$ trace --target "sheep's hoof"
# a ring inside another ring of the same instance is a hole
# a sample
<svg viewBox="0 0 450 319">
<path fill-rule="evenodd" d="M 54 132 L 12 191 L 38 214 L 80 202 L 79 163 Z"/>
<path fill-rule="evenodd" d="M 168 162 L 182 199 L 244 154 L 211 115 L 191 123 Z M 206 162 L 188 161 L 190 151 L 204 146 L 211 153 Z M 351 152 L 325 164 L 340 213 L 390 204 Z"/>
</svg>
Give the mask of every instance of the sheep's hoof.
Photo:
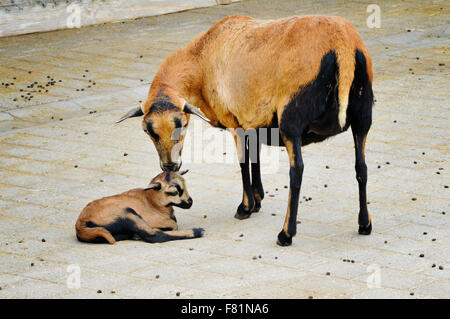
<svg viewBox="0 0 450 319">
<path fill-rule="evenodd" d="M 292 237 L 289 236 L 285 234 L 286 233 L 282 230 L 278 235 L 277 244 L 280 246 L 290 246 L 292 243 Z"/>
<path fill-rule="evenodd" d="M 260 211 L 261 207 L 261 201 L 255 201 L 255 205 L 252 211 L 252 213 L 256 213 Z"/>
<path fill-rule="evenodd" d="M 360 224 L 358 232 L 360 235 L 370 235 L 372 230 L 372 225 L 370 221 L 370 224 L 367 226 L 361 226 Z"/>
<path fill-rule="evenodd" d="M 250 217 L 252 213 L 252 210 L 245 210 L 245 206 L 241 203 L 238 208 L 236 213 L 234 217 L 237 219 L 241 220 L 246 219 Z"/>
<path fill-rule="evenodd" d="M 203 228 L 194 228 L 192 229 L 193 233 L 193 237 L 196 238 L 202 237 L 204 235 L 205 231 Z"/>
</svg>

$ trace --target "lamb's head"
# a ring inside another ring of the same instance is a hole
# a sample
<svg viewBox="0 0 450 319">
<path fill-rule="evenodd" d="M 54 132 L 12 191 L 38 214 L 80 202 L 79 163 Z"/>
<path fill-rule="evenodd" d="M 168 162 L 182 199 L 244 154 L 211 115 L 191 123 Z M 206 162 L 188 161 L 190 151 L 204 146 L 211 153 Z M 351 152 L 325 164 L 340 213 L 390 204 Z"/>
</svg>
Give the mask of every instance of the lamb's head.
<svg viewBox="0 0 450 319">
<path fill-rule="evenodd" d="M 192 205 L 193 201 L 189 194 L 187 190 L 185 181 L 182 175 L 187 174 L 187 170 L 179 173 L 171 171 L 166 171 L 161 173 L 152 179 L 148 186 L 143 190 L 152 190 L 156 191 L 154 195 L 161 206 L 176 206 L 185 209 L 189 209 Z"/>
</svg>

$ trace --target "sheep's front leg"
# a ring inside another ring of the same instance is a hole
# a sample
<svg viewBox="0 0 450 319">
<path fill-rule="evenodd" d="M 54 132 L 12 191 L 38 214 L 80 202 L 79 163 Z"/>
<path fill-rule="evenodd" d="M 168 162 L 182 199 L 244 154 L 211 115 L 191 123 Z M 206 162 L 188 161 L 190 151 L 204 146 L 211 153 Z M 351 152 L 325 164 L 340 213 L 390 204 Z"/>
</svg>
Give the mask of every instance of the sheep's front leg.
<svg viewBox="0 0 450 319">
<path fill-rule="evenodd" d="M 281 246 L 288 246 L 292 244 L 292 237 L 294 237 L 296 233 L 297 221 L 297 214 L 300 190 L 301 187 L 304 165 L 301 152 L 301 141 L 300 137 L 293 137 L 291 138 L 285 138 L 284 141 L 289 156 L 290 164 L 290 168 L 289 175 L 290 179 L 289 200 L 284 225 L 282 230 L 278 235 L 277 244 Z"/>
<path fill-rule="evenodd" d="M 259 212 L 261 206 L 261 202 L 264 197 L 264 191 L 261 179 L 260 170 L 260 150 L 261 146 L 259 138 L 259 131 L 257 134 L 257 139 L 255 147 L 255 152 L 250 151 L 251 167 L 251 174 L 252 186 L 255 203 L 253 210 L 253 212 Z M 250 142 L 250 147 L 253 147 Z"/>
<path fill-rule="evenodd" d="M 234 134 L 238 157 L 240 164 L 242 180 L 243 188 L 243 198 L 241 204 L 240 204 L 234 217 L 238 219 L 244 219 L 249 218 L 251 214 L 254 207 L 255 203 L 249 168 L 249 157 L 248 140 L 248 136 L 244 134 L 240 134 L 239 132 Z"/>
</svg>

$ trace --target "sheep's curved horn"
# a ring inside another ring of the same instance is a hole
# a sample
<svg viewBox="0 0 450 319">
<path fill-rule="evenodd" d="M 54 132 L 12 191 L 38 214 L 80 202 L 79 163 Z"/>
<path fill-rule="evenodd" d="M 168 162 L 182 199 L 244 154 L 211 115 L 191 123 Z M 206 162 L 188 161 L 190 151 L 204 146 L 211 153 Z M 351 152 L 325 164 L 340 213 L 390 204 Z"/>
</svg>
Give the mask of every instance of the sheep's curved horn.
<svg viewBox="0 0 450 319">
<path fill-rule="evenodd" d="M 210 122 L 210 120 L 196 107 L 186 102 L 185 103 L 183 107 L 183 110 L 185 113 L 192 114 L 196 115 L 207 122 Z"/>
<path fill-rule="evenodd" d="M 123 116 L 118 120 L 117 119 L 116 123 L 119 123 L 125 120 L 126 119 L 134 117 L 143 116 L 144 114 L 140 106 L 132 109 Z"/>
</svg>

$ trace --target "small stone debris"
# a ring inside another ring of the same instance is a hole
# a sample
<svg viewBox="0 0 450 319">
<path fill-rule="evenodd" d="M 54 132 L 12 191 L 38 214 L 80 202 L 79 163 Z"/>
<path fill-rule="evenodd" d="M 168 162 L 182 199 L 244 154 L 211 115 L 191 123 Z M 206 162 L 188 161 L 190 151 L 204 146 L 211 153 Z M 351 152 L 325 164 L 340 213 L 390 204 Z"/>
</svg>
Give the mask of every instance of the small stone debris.
<svg viewBox="0 0 450 319">
<path fill-rule="evenodd" d="M 284 185 L 284 188 L 287 189 L 289 187 L 286 185 Z"/>
<path fill-rule="evenodd" d="M 418 199 L 414 197 L 410 199 L 413 201 L 416 201 Z"/>
<path fill-rule="evenodd" d="M 420 254 L 419 257 L 422 258 L 424 257 L 424 254 Z"/>
<path fill-rule="evenodd" d="M 99 294 L 102 293 L 102 290 L 97 290 L 98 295 Z"/>
<path fill-rule="evenodd" d="M 244 235 L 245 234 L 240 234 L 239 237 L 243 237 Z"/>
<path fill-rule="evenodd" d="M 128 156 L 128 153 L 125 152 L 123 155 L 124 156 Z"/>
<path fill-rule="evenodd" d="M 271 213 L 271 216 L 276 216 L 276 214 L 275 213 Z"/>
<path fill-rule="evenodd" d="M 161 276 L 157 274 L 155 277 L 157 279 L 161 278 L 159 277 Z"/>
<path fill-rule="evenodd" d="M 388 242 L 389 241 L 384 241 L 384 244 L 387 244 Z"/>
<path fill-rule="evenodd" d="M 436 266 L 436 264 L 432 264 L 432 266 L 430 267 L 435 268 Z"/>
<path fill-rule="evenodd" d="M 436 238 L 434 238 L 430 241 L 434 241 L 432 242 L 436 241 Z"/>
<path fill-rule="evenodd" d="M 203 215 L 203 219 L 204 217 L 206 220 L 207 216 L 208 215 Z"/>
<path fill-rule="evenodd" d="M 47 239 L 43 238 L 42 237 L 41 242 L 46 242 L 46 240 Z"/>
<path fill-rule="evenodd" d="M 78 168 L 78 165 L 74 165 L 74 168 Z"/>
<path fill-rule="evenodd" d="M 313 299 L 313 296 L 309 296 L 308 299 Z"/>
<path fill-rule="evenodd" d="M 330 272 L 326 272 L 326 275 L 329 276 L 332 274 Z"/>
<path fill-rule="evenodd" d="M 179 297 L 181 293 L 180 292 L 176 292 L 176 296 Z"/>
<path fill-rule="evenodd" d="M 423 235 L 427 235 L 427 232 L 423 232 Z"/>
<path fill-rule="evenodd" d="M 110 291 L 111 294 L 115 294 L 116 292 L 113 290 Z"/>
<path fill-rule="evenodd" d="M 255 260 L 257 259 L 257 256 L 253 256 L 252 259 Z"/>
<path fill-rule="evenodd" d="M 31 263 L 30 266 L 33 267 L 34 265 L 34 263 Z"/>
<path fill-rule="evenodd" d="M 410 295 L 413 296 L 414 296 L 414 292 L 411 292 Z"/>
<path fill-rule="evenodd" d="M 327 165 L 324 167 L 327 169 L 331 168 Z"/>
<path fill-rule="evenodd" d="M 439 266 L 439 270 L 444 270 L 444 267 L 443 266 Z"/>
</svg>

